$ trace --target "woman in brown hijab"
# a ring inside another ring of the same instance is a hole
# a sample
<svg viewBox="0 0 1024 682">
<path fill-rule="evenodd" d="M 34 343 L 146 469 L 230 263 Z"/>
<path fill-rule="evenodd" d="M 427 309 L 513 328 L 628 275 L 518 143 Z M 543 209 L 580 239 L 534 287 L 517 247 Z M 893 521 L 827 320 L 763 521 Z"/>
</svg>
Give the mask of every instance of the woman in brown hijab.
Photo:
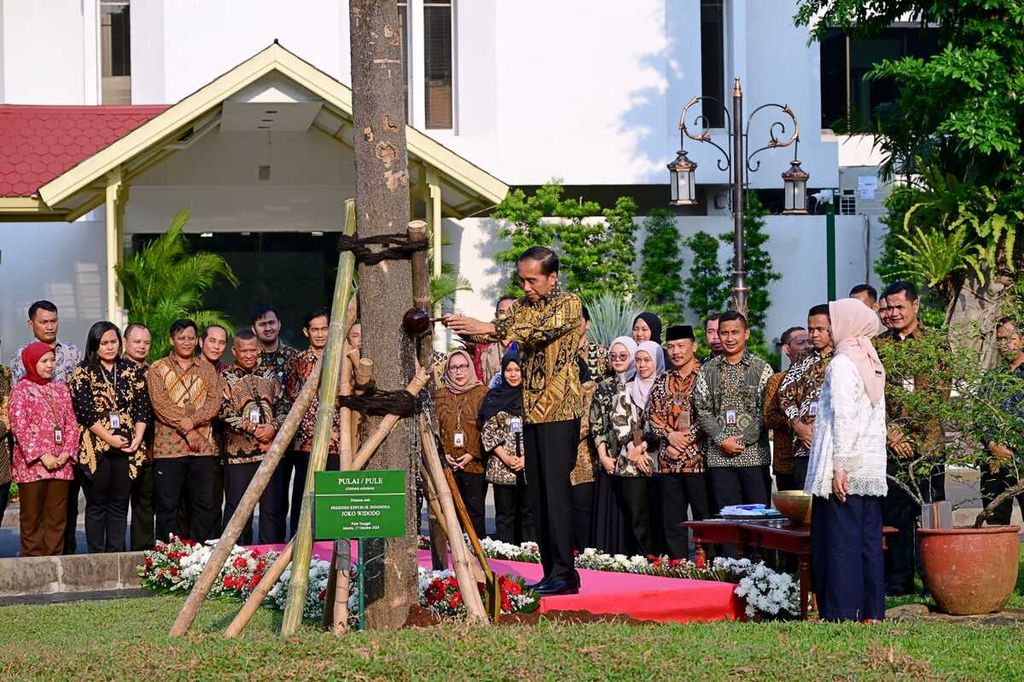
<svg viewBox="0 0 1024 682">
<path fill-rule="evenodd" d="M 485 537 L 485 511 L 486 483 L 482 458 L 483 449 L 477 419 L 488 389 L 478 380 L 469 352 L 457 349 L 448 355 L 440 386 L 436 389 L 434 398 L 438 419 L 441 447 L 447 464 L 452 469 L 462 497 L 478 537 Z"/>
</svg>

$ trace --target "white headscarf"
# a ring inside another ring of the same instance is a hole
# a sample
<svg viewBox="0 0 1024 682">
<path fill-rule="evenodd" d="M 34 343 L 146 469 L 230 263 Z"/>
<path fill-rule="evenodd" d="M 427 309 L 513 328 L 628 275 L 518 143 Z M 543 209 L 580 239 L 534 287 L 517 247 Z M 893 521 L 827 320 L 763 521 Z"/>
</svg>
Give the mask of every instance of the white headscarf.
<svg viewBox="0 0 1024 682">
<path fill-rule="evenodd" d="M 637 352 L 643 351 L 648 354 L 655 363 L 655 371 L 649 378 L 644 379 L 637 373 L 629 385 L 630 396 L 636 406 L 641 410 L 645 408 L 651 389 L 656 378 L 665 371 L 664 353 L 660 345 L 650 340 L 640 342 L 637 348 Z"/>
<path fill-rule="evenodd" d="M 836 355 L 845 355 L 851 359 L 858 371 L 872 406 L 877 405 L 884 395 L 885 377 L 885 370 L 870 339 L 878 333 L 879 325 L 877 315 L 857 299 L 847 298 L 829 303 L 831 326 Z M 861 303 L 860 308 L 854 303 Z"/>
<path fill-rule="evenodd" d="M 638 348 L 637 343 L 629 336 L 620 336 L 615 338 L 609 346 L 609 353 L 611 353 L 613 348 L 616 344 L 621 345 L 626 349 L 630 357 L 629 366 L 625 372 L 618 374 L 619 380 L 626 384 L 632 379 L 636 372 L 635 359 L 635 355 Z"/>
</svg>

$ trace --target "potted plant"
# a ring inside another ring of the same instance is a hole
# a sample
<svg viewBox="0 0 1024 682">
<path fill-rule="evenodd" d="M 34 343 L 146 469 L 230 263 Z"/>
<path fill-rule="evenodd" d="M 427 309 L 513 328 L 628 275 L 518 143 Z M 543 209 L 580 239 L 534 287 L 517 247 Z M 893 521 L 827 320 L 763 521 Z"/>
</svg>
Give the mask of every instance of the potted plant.
<svg viewBox="0 0 1024 682">
<path fill-rule="evenodd" d="M 1006 466 L 1021 480 L 1020 467 L 1024 451 L 1024 423 L 1009 406 L 1024 400 L 1024 382 L 1009 373 L 984 369 L 981 357 L 980 331 L 975 323 L 944 332 L 935 331 L 909 342 L 880 344 L 879 352 L 889 379 L 886 392 L 890 432 L 900 434 L 912 448 L 902 456 L 891 450 L 890 461 L 896 463 L 896 475 L 890 475 L 890 486 L 898 485 L 924 506 L 922 483 L 939 468 Z M 983 525 L 1001 503 L 1024 490 L 1024 484 L 1018 484 L 987 503 L 970 527 L 922 528 L 919 532 L 919 549 L 924 580 L 940 611 L 958 615 L 988 613 L 1002 610 L 1016 585 L 1019 565 L 1019 525 Z M 1008 461 L 995 462 L 985 446 L 990 442 L 1006 444 L 1015 455 Z M 980 495 L 958 505 L 979 499 Z"/>
</svg>

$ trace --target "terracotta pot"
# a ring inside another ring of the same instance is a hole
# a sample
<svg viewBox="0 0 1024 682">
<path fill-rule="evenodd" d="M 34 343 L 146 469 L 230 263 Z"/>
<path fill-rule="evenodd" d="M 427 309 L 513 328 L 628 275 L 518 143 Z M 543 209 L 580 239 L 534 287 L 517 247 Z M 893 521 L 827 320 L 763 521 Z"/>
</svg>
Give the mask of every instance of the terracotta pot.
<svg viewBox="0 0 1024 682">
<path fill-rule="evenodd" d="M 1006 604 L 1016 584 L 1019 568 L 1020 526 L 1007 526 L 965 527 L 949 529 L 919 529 L 920 554 L 925 581 L 940 611 L 951 615 L 975 615 L 1000 611 Z"/>
</svg>

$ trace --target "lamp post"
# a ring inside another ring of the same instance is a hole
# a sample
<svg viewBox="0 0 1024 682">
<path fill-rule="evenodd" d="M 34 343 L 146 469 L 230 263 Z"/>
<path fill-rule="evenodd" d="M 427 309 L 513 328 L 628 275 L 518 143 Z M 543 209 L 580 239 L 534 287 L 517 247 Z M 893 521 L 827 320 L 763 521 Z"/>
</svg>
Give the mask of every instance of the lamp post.
<svg viewBox="0 0 1024 682">
<path fill-rule="evenodd" d="M 685 138 L 712 145 L 723 157 L 717 161 L 718 170 L 731 172 L 732 209 L 734 228 L 733 307 L 746 316 L 748 310 L 745 272 L 743 215 L 748 174 L 759 170 L 761 161 L 754 158 L 764 150 L 793 146 L 794 156 L 789 169 L 782 174 L 785 194 L 785 214 L 806 214 L 806 186 L 810 175 L 800 167 L 800 162 L 796 157 L 799 141 L 799 125 L 795 115 L 788 105 L 769 103 L 757 107 L 743 121 L 743 95 L 739 77 L 734 79 L 731 110 L 715 97 L 694 97 L 684 107 L 679 118 L 680 147 L 675 160 L 667 166 L 670 173 L 671 205 L 684 206 L 697 204 L 695 185 L 695 175 L 697 164 L 688 158 L 684 149 Z M 725 116 L 729 143 L 728 150 L 712 140 L 708 118 L 702 114 L 695 117 L 692 124 L 700 130 L 692 133 L 686 122 L 687 113 L 696 103 L 706 101 L 722 106 Z M 773 108 L 779 110 L 792 121 L 792 134 L 784 141 L 778 137 L 786 133 L 786 124 L 776 119 L 769 127 L 767 144 L 750 152 L 748 147 L 750 128 L 755 116 L 764 110 Z"/>
</svg>

